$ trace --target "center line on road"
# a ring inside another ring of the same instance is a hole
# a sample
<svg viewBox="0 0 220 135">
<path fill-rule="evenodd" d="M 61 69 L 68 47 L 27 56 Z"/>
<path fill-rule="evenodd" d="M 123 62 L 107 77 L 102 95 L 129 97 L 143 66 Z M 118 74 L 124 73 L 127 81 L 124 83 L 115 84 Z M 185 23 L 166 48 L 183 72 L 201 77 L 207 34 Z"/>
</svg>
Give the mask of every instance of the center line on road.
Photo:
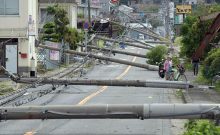
<svg viewBox="0 0 220 135">
<path fill-rule="evenodd" d="M 85 104 L 91 99 L 97 95 L 105 91 L 108 87 L 109 86 L 102 86 L 99 90 L 93 93 L 82 100 L 76 105 L 84 105 Z M 119 80 L 126 75 L 132 66 L 128 66 L 124 71 L 123 73 L 122 73 L 117 77 L 115 79 Z M 29 131 L 31 132 L 27 132 L 23 135 L 33 135 L 37 133 L 36 131 Z M 135 62 L 137 58 L 138 57 L 134 57 L 132 60 L 132 62 Z M 138 52 L 139 54 L 139 51 Z"/>
<path fill-rule="evenodd" d="M 93 93 L 82 100 L 76 105 L 84 105 L 85 104 L 91 99 L 97 95 L 105 91 L 108 87 L 109 86 L 102 86 L 99 90 Z M 128 73 L 128 72 L 132 66 L 129 65 L 122 74 L 121 74 L 117 77 L 115 79 L 119 80 Z M 134 57 L 132 60 L 132 62 L 135 62 L 137 57 Z"/>
</svg>

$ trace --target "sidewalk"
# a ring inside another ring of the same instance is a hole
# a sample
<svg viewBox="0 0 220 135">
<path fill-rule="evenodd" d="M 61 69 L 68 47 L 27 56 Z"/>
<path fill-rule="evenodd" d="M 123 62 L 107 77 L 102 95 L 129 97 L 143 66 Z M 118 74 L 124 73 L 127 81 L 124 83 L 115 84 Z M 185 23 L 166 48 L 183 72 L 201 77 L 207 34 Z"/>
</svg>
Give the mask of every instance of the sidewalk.
<svg viewBox="0 0 220 135">
<path fill-rule="evenodd" d="M 220 93 L 219 93 L 212 89 L 208 89 L 208 87 L 204 85 L 205 86 L 203 86 L 196 84 L 194 85 L 197 87 L 190 89 L 188 90 L 190 91 L 185 91 L 183 95 L 185 96 L 183 97 L 186 103 L 220 103 Z M 197 77 L 192 74 L 194 73 L 189 71 L 185 73 L 187 77 L 188 80 L 192 83 L 194 83 L 194 81 L 196 78 Z"/>
</svg>

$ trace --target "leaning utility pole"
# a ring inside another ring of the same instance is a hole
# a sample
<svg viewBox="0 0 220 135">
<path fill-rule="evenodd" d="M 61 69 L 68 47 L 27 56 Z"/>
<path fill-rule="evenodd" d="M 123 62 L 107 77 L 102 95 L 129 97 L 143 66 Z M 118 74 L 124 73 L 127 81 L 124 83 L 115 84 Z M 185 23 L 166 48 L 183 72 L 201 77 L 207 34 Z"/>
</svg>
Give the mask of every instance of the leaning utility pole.
<svg viewBox="0 0 220 135">
<path fill-rule="evenodd" d="M 64 50 L 65 53 L 73 54 L 82 56 L 86 56 L 92 58 L 103 60 L 109 61 L 122 64 L 129 65 L 142 68 L 155 71 L 158 71 L 159 67 L 158 69 L 158 66 L 146 64 L 143 64 L 132 62 L 125 60 L 124 60 L 113 58 L 108 57 L 104 56 L 95 55 L 91 53 L 79 52 L 72 50 Z M 48 46 L 42 45 L 37 46 L 41 48 L 48 49 L 57 51 L 61 51 L 61 49 Z"/>
<path fill-rule="evenodd" d="M 72 106 L 74 105 L 65 105 L 43 106 L 30 106 L 8 107 L 0 107 L 0 120 L 12 120 L 33 119 L 40 119 L 44 120 L 51 119 L 138 119 L 142 120 L 147 119 L 205 119 L 220 120 L 220 104 L 134 104 L 124 105 L 106 104 L 104 105 L 84 105 L 82 106 L 78 105 Z"/>
<path fill-rule="evenodd" d="M 147 44 L 144 40 L 143 42 L 137 39 L 133 38 L 129 36 L 123 35 L 123 37 L 127 38 L 132 41 L 138 42 L 138 43 L 152 48 L 155 47 L 149 44 Z M 128 43 L 128 40 L 124 40 L 127 41 Z"/>
<path fill-rule="evenodd" d="M 164 39 L 164 38 L 159 37 L 154 35 L 154 34 L 148 32 L 133 28 L 129 27 L 114 21 L 110 20 L 105 20 L 111 22 L 112 23 L 120 26 L 129 30 L 132 30 L 142 34 L 147 35 L 156 39 L 161 40 L 159 41 L 164 41 Z M 165 41 L 167 41 L 168 44 L 171 42 L 166 40 Z M 98 18 L 100 18 L 99 16 Z"/>
<path fill-rule="evenodd" d="M 145 49 L 151 49 L 152 47 L 153 46 L 145 45 L 136 44 L 128 42 L 122 42 L 129 46 L 132 46 Z M 95 38 L 107 41 L 119 43 L 123 41 L 118 40 L 105 37 L 101 36 L 95 36 Z M 171 43 L 164 41 L 166 42 L 162 41 L 145 41 L 145 43 L 161 44 L 169 44 Z"/>
<path fill-rule="evenodd" d="M 118 86 L 137 87 L 142 87 L 161 88 L 169 88 L 180 89 L 184 89 L 193 88 L 193 85 L 188 82 L 174 81 L 161 81 L 153 80 L 155 81 L 143 80 L 117 80 L 119 79 L 113 80 L 88 80 L 70 79 L 64 79 L 58 78 L 60 79 L 52 78 L 40 78 L 41 82 L 39 83 L 43 84 L 47 84 L 62 85 L 87 85 L 92 86 L 90 85 L 103 86 Z M 14 82 L 21 83 L 32 84 L 38 80 L 40 79 L 38 78 L 21 78 L 17 79 L 13 79 Z"/>
<path fill-rule="evenodd" d="M 125 15 L 130 19 L 136 22 L 142 26 L 147 30 L 147 32 L 155 36 L 157 36 L 166 41 L 167 40 L 168 42 L 168 39 L 165 38 L 156 33 L 152 30 L 144 25 L 144 24 L 139 21 L 135 19 L 131 16 L 122 11 L 118 10 L 119 12 L 124 14 Z"/>
</svg>

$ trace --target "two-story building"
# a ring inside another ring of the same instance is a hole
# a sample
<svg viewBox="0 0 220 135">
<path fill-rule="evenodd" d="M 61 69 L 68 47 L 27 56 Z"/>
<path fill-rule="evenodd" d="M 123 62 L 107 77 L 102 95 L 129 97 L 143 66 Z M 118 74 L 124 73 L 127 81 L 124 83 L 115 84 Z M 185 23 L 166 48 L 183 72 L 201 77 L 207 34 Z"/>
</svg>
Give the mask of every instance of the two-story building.
<svg viewBox="0 0 220 135">
<path fill-rule="evenodd" d="M 35 70 L 36 69 L 35 38 L 38 36 L 37 31 L 37 12 L 38 0 L 0 0 L 0 56 L 0 64 L 4 66 L 6 69 L 12 73 L 19 74 L 25 76 L 30 76 L 31 72 Z"/>
</svg>

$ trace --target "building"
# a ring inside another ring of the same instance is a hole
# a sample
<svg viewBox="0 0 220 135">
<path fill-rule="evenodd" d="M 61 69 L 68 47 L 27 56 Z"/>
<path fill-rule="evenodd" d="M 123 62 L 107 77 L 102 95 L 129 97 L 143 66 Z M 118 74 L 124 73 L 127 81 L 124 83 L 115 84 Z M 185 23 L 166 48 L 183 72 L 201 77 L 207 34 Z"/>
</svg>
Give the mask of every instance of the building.
<svg viewBox="0 0 220 135">
<path fill-rule="evenodd" d="M 126 34 L 126 35 L 132 38 L 141 40 L 150 39 L 151 39 L 151 37 L 147 35 L 140 34 L 139 32 L 132 30 L 131 30 L 127 33 Z M 137 30 L 143 31 L 147 29 L 146 28 L 152 29 L 152 27 L 150 23 L 142 23 L 142 25 L 138 23 L 130 23 L 129 22 L 128 27 L 133 28 Z M 145 29 L 143 26 L 143 25 L 146 27 Z"/>
<path fill-rule="evenodd" d="M 34 76 L 33 72 L 36 68 L 36 64 L 35 43 L 35 38 L 38 36 L 37 31 L 37 11 L 38 1 L 36 0 L 1 0 L 0 3 L 0 56 L 0 64 L 4 66 L 10 72 L 15 74 L 19 74 L 23 76 L 30 76 L 30 75 Z"/>
<path fill-rule="evenodd" d="M 50 0 L 39 0 L 39 28 L 42 28 L 45 23 L 51 21 L 53 18 L 54 17 L 46 13 L 48 12 L 46 11 L 48 6 L 52 6 L 53 5 L 58 4 L 66 10 L 68 14 L 68 17 L 70 21 L 70 27 L 77 28 L 77 4 L 81 3 L 80 2 L 79 0 L 56 0 L 56 2 L 54 2 Z"/>
<path fill-rule="evenodd" d="M 78 5 L 77 14 L 78 12 L 78 17 L 79 17 L 84 20 L 87 20 L 88 22 L 88 1 L 86 0 L 82 0 Z M 100 15 L 100 10 L 101 8 L 99 0 L 90 0 L 90 15 L 92 20 L 96 19 L 96 17 Z"/>
</svg>

